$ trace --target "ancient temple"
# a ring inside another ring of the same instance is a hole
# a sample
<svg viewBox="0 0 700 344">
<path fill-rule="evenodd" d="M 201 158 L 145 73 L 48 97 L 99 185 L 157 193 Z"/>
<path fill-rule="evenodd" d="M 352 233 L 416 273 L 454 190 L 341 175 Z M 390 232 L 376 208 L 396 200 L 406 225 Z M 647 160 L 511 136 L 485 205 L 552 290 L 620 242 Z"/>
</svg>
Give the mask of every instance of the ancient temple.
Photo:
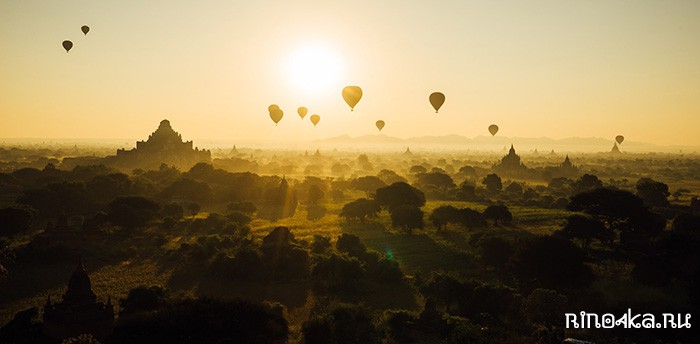
<svg viewBox="0 0 700 344">
<path fill-rule="evenodd" d="M 571 161 L 568 155 L 566 155 L 565 159 L 560 165 L 556 166 L 548 166 L 544 168 L 543 174 L 545 179 L 558 178 L 558 177 L 575 178 L 579 175 L 579 170 L 578 166 L 574 165 Z"/>
<path fill-rule="evenodd" d="M 161 164 L 165 164 L 183 169 L 188 169 L 200 162 L 211 163 L 211 152 L 208 150 L 201 150 L 193 146 L 193 141 L 188 141 L 184 142 L 181 135 L 172 128 L 170 123 L 167 119 L 161 121 L 159 126 L 156 131 L 151 134 L 146 141 L 136 141 L 136 148 L 130 150 L 122 149 L 118 149 L 116 156 L 108 158 L 108 163 L 119 167 L 126 168 L 157 169 Z"/>
<path fill-rule="evenodd" d="M 43 318 L 43 331 L 48 337 L 59 340 L 84 334 L 91 334 L 98 338 L 105 338 L 110 334 L 114 320 L 114 309 L 110 299 L 105 303 L 97 301 L 97 297 L 91 287 L 91 281 L 80 260 L 68 283 L 68 287 L 60 303 L 51 302 L 50 294 L 44 307 Z"/>
<path fill-rule="evenodd" d="M 619 149 L 617 142 L 614 142 L 614 146 L 612 148 L 610 153 L 615 154 L 621 153 L 621 151 Z"/>
<path fill-rule="evenodd" d="M 567 154 L 565 159 L 560 166 L 559 166 L 562 171 L 568 174 L 569 173 L 576 173 L 578 172 L 578 168 L 577 166 L 572 164 L 568 155 Z"/>
<path fill-rule="evenodd" d="M 494 170 L 498 172 L 518 172 L 526 169 L 525 165 L 521 163 L 521 157 L 516 153 L 513 145 L 511 145 L 510 149 L 508 154 L 501 159 L 500 163 L 494 166 Z"/>
</svg>

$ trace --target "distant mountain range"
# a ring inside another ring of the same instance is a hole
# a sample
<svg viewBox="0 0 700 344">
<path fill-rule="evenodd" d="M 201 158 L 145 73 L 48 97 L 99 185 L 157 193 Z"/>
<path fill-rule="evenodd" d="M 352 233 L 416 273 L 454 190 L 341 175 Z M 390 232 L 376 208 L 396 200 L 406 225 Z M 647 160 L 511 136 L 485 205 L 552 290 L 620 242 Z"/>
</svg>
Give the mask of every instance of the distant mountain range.
<svg viewBox="0 0 700 344">
<path fill-rule="evenodd" d="M 383 135 L 367 135 L 356 137 L 345 135 L 314 141 L 315 142 L 338 147 L 349 146 L 353 147 L 386 146 L 402 146 L 407 147 L 446 150 L 460 149 L 501 151 L 505 147 L 509 148 L 512 143 L 518 151 L 532 151 L 547 152 L 553 150 L 557 151 L 584 152 L 608 152 L 613 148 L 614 140 L 597 137 L 577 137 L 558 139 L 554 139 L 546 137 L 532 138 L 493 136 L 479 136 L 472 138 L 454 134 L 442 136 L 427 136 L 413 137 L 405 139 Z M 639 152 L 671 152 L 676 153 L 680 151 L 690 153 L 700 150 L 700 147 L 684 146 L 661 146 L 649 143 L 634 141 L 625 141 L 619 146 L 622 151 Z"/>
</svg>

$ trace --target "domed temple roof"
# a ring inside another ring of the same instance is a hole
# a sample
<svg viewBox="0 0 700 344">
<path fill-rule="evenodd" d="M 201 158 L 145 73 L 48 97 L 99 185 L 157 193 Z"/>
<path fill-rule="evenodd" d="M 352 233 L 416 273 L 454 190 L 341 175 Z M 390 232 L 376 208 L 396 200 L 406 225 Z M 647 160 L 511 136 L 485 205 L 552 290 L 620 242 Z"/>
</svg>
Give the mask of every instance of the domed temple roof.
<svg viewBox="0 0 700 344">
<path fill-rule="evenodd" d="M 85 303 L 87 304 L 96 302 L 96 296 L 91 287 L 91 282 L 89 277 L 82 264 L 82 260 L 80 260 L 76 269 L 73 273 L 69 281 L 67 291 L 63 297 L 63 301 L 69 303 L 81 304 Z"/>
</svg>

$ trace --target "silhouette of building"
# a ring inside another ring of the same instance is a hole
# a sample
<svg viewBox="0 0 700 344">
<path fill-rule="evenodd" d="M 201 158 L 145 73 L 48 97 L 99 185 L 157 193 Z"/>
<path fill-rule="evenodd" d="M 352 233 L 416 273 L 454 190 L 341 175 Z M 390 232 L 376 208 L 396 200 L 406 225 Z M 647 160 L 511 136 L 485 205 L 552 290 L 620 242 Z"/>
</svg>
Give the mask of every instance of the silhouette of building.
<svg viewBox="0 0 700 344">
<path fill-rule="evenodd" d="M 565 160 L 558 166 L 551 166 L 545 167 L 543 176 L 547 179 L 562 177 L 573 178 L 578 176 L 579 172 L 578 166 L 574 165 L 571 161 L 568 155 L 566 155 Z"/>
<path fill-rule="evenodd" d="M 616 154 L 621 153 L 621 151 L 619 149 L 617 142 L 614 142 L 614 144 L 612 148 L 611 153 Z"/>
<path fill-rule="evenodd" d="M 511 145 L 510 149 L 507 155 L 502 158 L 500 162 L 494 166 L 494 170 L 498 172 L 518 172 L 522 171 L 526 169 L 525 165 L 521 163 L 521 157 L 516 153 L 513 145 Z"/>
<path fill-rule="evenodd" d="M 578 168 L 577 166 L 572 164 L 568 155 L 567 154 L 565 159 L 560 166 L 559 166 L 562 171 L 569 172 L 578 172 Z"/>
<path fill-rule="evenodd" d="M 109 297 L 106 303 L 98 302 L 96 294 L 92 291 L 90 279 L 80 260 L 78 266 L 70 278 L 67 289 L 61 302 L 53 303 L 49 294 L 43 313 L 43 331 L 48 337 L 59 340 L 84 334 L 91 334 L 98 338 L 105 338 L 110 334 L 114 321 L 114 308 Z"/>
<path fill-rule="evenodd" d="M 108 163 L 118 167 L 131 168 L 154 169 L 158 168 L 161 164 L 165 164 L 183 169 L 187 169 L 200 162 L 211 163 L 211 152 L 208 150 L 199 150 L 197 147 L 193 148 L 193 141 L 188 141 L 184 142 L 181 135 L 172 128 L 170 123 L 167 119 L 161 121 L 159 126 L 156 131 L 151 134 L 146 141 L 136 141 L 136 148 L 130 150 L 122 149 L 117 150 L 116 156 L 108 157 Z"/>
</svg>

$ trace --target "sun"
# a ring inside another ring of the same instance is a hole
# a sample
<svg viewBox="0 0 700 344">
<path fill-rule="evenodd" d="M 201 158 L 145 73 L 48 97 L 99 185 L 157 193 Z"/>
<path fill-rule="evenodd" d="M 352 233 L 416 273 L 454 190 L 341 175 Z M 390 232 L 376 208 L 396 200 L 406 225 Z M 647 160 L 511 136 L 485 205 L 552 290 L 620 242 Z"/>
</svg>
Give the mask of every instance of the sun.
<svg viewBox="0 0 700 344">
<path fill-rule="evenodd" d="M 294 88 L 298 89 L 306 93 L 317 94 L 331 87 L 336 86 L 339 80 L 342 70 L 342 65 L 340 57 L 324 46 L 318 45 L 305 45 L 299 47 L 290 55 L 287 68 L 290 80 Z"/>
</svg>

